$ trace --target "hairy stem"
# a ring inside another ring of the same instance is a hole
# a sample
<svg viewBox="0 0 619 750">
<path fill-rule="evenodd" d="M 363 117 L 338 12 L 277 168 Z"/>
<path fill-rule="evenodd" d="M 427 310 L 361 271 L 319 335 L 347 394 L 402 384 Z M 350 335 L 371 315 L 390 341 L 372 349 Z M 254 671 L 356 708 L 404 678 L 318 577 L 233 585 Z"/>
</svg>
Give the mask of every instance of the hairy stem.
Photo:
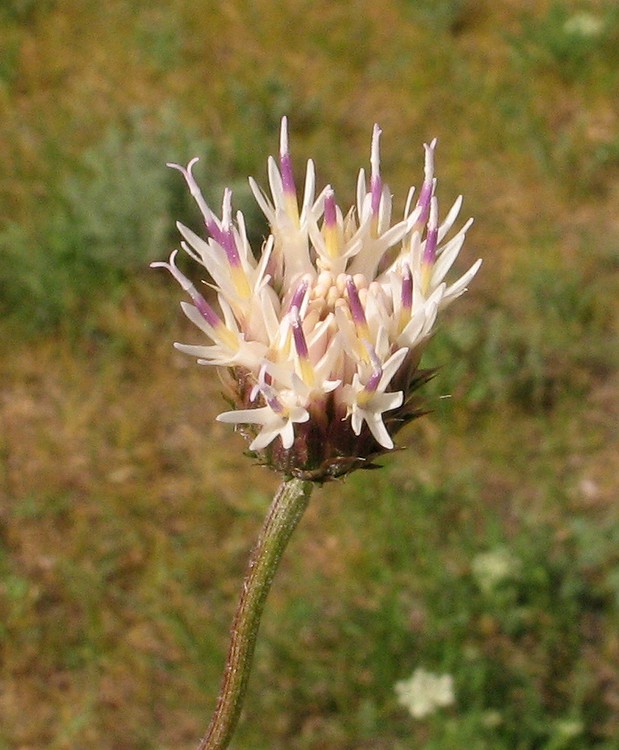
<svg viewBox="0 0 619 750">
<path fill-rule="evenodd" d="M 221 688 L 215 712 L 205 735 L 197 750 L 224 750 L 229 744 L 239 718 L 250 672 L 259 625 L 266 599 L 279 563 L 289 540 L 307 506 L 313 484 L 297 479 L 283 481 L 276 493 L 256 544 L 251 554 L 239 602 L 231 630 L 231 639 Z"/>
</svg>

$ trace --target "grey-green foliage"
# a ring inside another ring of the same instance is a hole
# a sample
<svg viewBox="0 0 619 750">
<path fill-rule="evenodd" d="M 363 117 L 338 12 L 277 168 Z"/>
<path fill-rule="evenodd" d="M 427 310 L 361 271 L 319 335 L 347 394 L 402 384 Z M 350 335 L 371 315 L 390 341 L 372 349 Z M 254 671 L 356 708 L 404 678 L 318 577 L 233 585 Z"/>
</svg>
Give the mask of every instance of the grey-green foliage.
<svg viewBox="0 0 619 750">
<path fill-rule="evenodd" d="M 84 153 L 79 170 L 67 178 L 63 194 L 69 231 L 74 235 L 66 239 L 77 245 L 82 256 L 96 264 L 126 270 L 142 266 L 165 253 L 167 242 L 174 230 L 174 210 L 186 211 L 186 206 L 178 206 L 182 201 L 183 180 L 178 174 L 165 167 L 165 161 L 186 163 L 193 155 L 199 155 L 208 162 L 212 160 L 212 150 L 207 143 L 182 130 L 166 111 L 154 128 L 140 113 L 134 113 L 127 128 L 112 127 L 99 143 Z"/>
<path fill-rule="evenodd" d="M 117 130 L 112 130 L 98 148 L 91 150 L 84 155 L 83 174 L 73 176 L 68 180 L 65 194 L 75 235 L 83 254 L 97 263 L 106 263 L 118 268 L 130 268 L 161 253 L 168 229 L 169 192 L 166 185 L 166 175 L 161 163 L 157 163 L 154 144 L 140 139 L 128 140 Z"/>
<path fill-rule="evenodd" d="M 74 168 L 58 180 L 57 194 L 49 197 L 49 209 L 44 220 L 27 226 L 9 222 L 0 232 L 0 309 L 36 326 L 57 324 L 63 316 L 70 315 L 78 304 L 83 310 L 97 293 L 119 286 L 129 274 L 143 271 L 152 259 L 165 257 L 176 242 L 175 220 L 191 222 L 195 218 L 182 176 L 165 166 L 166 161 L 185 163 L 194 156 L 200 156 L 199 174 L 207 176 L 214 193 L 220 186 L 218 158 L 210 144 L 182 125 L 169 108 L 165 108 L 154 117 L 135 111 L 126 123 L 112 125 L 100 140 L 82 154 Z"/>
</svg>

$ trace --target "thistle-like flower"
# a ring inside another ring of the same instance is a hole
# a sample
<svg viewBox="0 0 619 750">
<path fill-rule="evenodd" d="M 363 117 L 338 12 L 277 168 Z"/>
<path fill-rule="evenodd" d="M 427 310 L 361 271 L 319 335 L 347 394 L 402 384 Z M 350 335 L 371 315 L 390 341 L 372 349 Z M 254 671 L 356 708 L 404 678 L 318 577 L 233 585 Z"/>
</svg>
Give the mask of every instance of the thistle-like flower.
<svg viewBox="0 0 619 750">
<path fill-rule="evenodd" d="M 279 164 L 271 156 L 268 161 L 269 196 L 250 178 L 251 189 L 270 226 L 270 235 L 257 255 L 250 248 L 242 213 L 233 217 L 231 191 L 224 191 L 221 219 L 206 203 L 192 173 L 195 158 L 186 168 L 170 164 L 182 173 L 205 221 L 206 239 L 179 223 L 183 249 L 206 270 L 219 302 L 217 310 L 177 268 L 175 250 L 168 261 L 151 264 L 168 269 L 193 301 L 181 305 L 188 318 L 206 335 L 207 343 L 197 345 L 175 344 L 179 350 L 197 357 L 198 363 L 222 367 L 228 372 L 233 410 L 218 415 L 217 420 L 237 425 L 252 440 L 248 448 L 262 461 L 292 477 L 322 481 L 371 464 L 372 458 L 394 448 L 393 435 L 421 411 L 413 393 L 430 375 L 419 368 L 422 349 L 434 329 L 439 312 L 464 292 L 482 262 L 478 260 L 464 275 L 449 285 L 445 279 L 461 248 L 472 219 L 447 239 L 463 203 L 459 197 L 440 224 L 435 193 L 434 160 L 436 140 L 425 146 L 425 176 L 417 198 L 411 188 L 402 219 L 392 223 L 392 197 L 381 176 L 379 154 L 380 128 L 373 126 L 369 182 L 362 168 L 357 181 L 356 206 L 345 214 L 337 204 L 334 190 L 328 185 L 317 196 L 314 163 L 307 164 L 303 197 L 299 205 L 288 144 L 287 119 L 282 119 Z"/>
</svg>

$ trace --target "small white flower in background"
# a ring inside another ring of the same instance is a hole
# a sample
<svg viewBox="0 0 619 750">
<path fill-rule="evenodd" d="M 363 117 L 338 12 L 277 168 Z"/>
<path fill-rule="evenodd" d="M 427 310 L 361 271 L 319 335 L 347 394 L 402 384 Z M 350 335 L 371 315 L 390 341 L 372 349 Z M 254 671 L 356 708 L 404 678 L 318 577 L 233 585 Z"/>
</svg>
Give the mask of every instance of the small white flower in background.
<svg viewBox="0 0 619 750">
<path fill-rule="evenodd" d="M 592 13 L 582 12 L 573 15 L 565 21 L 563 28 L 564 32 L 571 35 L 585 37 L 589 38 L 599 36 L 602 32 L 604 28 L 604 23 L 602 19 Z"/>
<path fill-rule="evenodd" d="M 439 708 L 451 705 L 455 702 L 455 695 L 452 675 L 437 675 L 419 667 L 413 673 L 409 679 L 397 682 L 394 687 L 399 703 L 407 709 L 414 718 L 421 719 L 433 713 Z"/>
<path fill-rule="evenodd" d="M 320 481 L 371 465 L 371 458 L 394 448 L 393 436 L 406 423 L 423 413 L 413 394 L 433 373 L 418 369 L 423 347 L 432 333 L 439 313 L 462 294 L 480 266 L 480 259 L 452 284 L 444 281 L 461 248 L 472 219 L 446 240 L 459 214 L 462 201 L 459 197 L 440 223 L 433 164 L 436 140 L 425 146 L 425 177 L 417 197 L 410 189 L 403 217 L 392 224 L 392 196 L 380 173 L 378 125 L 373 129 L 369 181 L 361 168 L 357 182 L 356 205 L 343 213 L 329 185 L 316 196 L 314 162 L 308 162 L 302 199 L 298 200 L 288 143 L 287 120 L 282 119 L 279 161 L 268 159 L 269 196 L 250 178 L 251 190 L 269 222 L 271 233 L 258 254 L 250 248 L 242 213 L 233 214 L 231 190 L 224 191 L 221 219 L 206 203 L 192 173 L 195 158 L 186 168 L 170 164 L 182 173 L 203 217 L 208 238 L 204 239 L 180 223 L 183 250 L 207 270 L 210 285 L 216 292 L 219 310 L 212 306 L 176 266 L 176 250 L 167 261 L 151 264 L 168 269 L 194 303 L 181 303 L 184 313 L 210 340 L 197 345 L 175 344 L 178 349 L 197 358 L 198 363 L 228 368 L 232 410 L 219 415 L 218 420 L 239 426 L 251 440 L 250 447 L 262 461 L 289 475 Z"/>
<path fill-rule="evenodd" d="M 471 564 L 472 573 L 480 589 L 488 594 L 504 582 L 517 576 L 521 567 L 521 561 L 505 548 L 499 547 L 488 552 L 477 554 Z"/>
</svg>

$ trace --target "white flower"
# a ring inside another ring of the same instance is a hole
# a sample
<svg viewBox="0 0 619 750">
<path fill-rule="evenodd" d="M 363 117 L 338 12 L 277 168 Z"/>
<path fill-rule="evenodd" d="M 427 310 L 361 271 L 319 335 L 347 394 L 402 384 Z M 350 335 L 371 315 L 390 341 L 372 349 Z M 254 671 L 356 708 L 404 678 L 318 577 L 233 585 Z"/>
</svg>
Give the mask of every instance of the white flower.
<svg viewBox="0 0 619 750">
<path fill-rule="evenodd" d="M 459 197 L 441 223 L 435 194 L 434 155 L 437 141 L 425 146 L 425 176 L 416 202 L 411 189 L 403 217 L 392 224 L 392 196 L 380 173 L 379 142 L 381 130 L 375 125 L 372 137 L 369 181 L 362 168 L 357 181 L 356 207 L 346 212 L 337 205 L 335 191 L 327 185 L 316 198 L 316 175 L 313 162 L 308 162 L 302 201 L 298 201 L 288 143 L 287 122 L 284 117 L 281 130 L 279 161 L 268 158 L 269 196 L 250 178 L 251 188 L 270 225 L 270 234 L 259 254 L 250 247 L 242 213 L 233 214 L 231 191 L 224 191 L 221 218 L 208 206 L 192 174 L 195 158 L 186 168 L 172 165 L 181 172 L 201 212 L 207 232 L 205 239 L 179 223 L 183 250 L 205 269 L 218 301 L 214 307 L 176 267 L 176 250 L 167 262 L 152 265 L 167 268 L 193 301 L 182 305 L 185 314 L 207 338 L 206 342 L 176 345 L 179 350 L 196 357 L 199 363 L 230 369 L 237 408 L 220 415 L 220 421 L 251 426 L 251 449 L 284 471 L 311 478 L 329 478 L 363 465 L 371 456 L 394 447 L 393 436 L 400 427 L 419 413 L 410 393 L 423 379 L 416 371 L 423 346 L 432 333 L 441 310 L 462 294 L 480 266 L 479 260 L 456 281 L 445 281 L 462 247 L 470 221 L 448 239 L 463 202 Z"/>
<path fill-rule="evenodd" d="M 455 701 L 453 678 L 450 674 L 438 675 L 419 667 L 413 673 L 411 677 L 407 680 L 397 682 L 394 687 L 399 703 L 405 707 L 415 719 L 421 719 L 435 712 L 438 708 L 452 705 Z"/>
</svg>

